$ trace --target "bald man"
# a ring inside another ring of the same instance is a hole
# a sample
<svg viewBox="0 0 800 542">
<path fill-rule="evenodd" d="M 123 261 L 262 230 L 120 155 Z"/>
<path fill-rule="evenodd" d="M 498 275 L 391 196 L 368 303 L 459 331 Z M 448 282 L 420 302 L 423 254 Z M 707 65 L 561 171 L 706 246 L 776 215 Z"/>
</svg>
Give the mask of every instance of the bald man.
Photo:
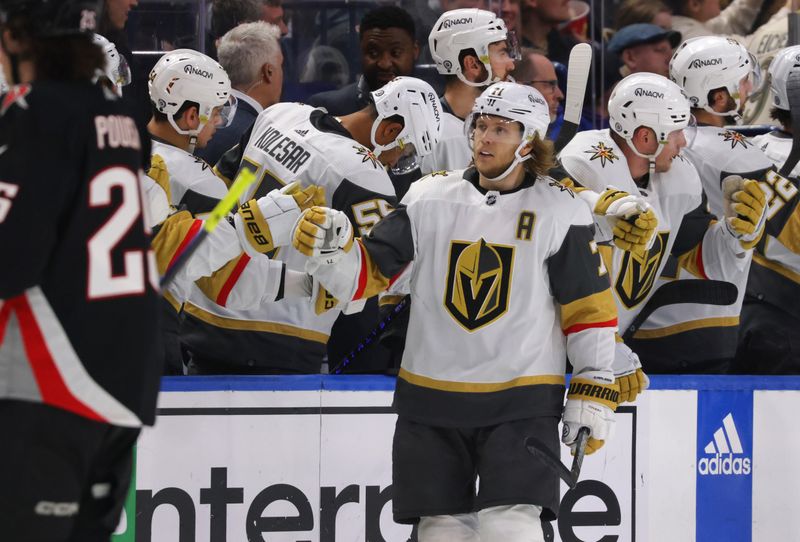
<svg viewBox="0 0 800 542">
<path fill-rule="evenodd" d="M 556 118 L 560 102 L 564 99 L 564 95 L 559 87 L 554 65 L 547 57 L 529 48 L 523 48 L 522 53 L 522 59 L 512 74 L 518 83 L 534 87 L 543 95 L 549 107 L 550 118 L 551 124 Z"/>
</svg>

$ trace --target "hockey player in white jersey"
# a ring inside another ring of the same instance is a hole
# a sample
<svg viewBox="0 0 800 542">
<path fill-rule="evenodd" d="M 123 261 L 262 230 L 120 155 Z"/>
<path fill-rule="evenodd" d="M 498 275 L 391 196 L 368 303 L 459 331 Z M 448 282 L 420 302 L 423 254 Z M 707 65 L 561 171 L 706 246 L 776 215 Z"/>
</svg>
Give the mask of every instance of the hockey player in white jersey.
<svg viewBox="0 0 800 542">
<path fill-rule="evenodd" d="M 661 76 L 641 73 L 628 76 L 618 84 L 609 101 L 610 129 L 580 132 L 560 153 L 561 165 L 577 183 L 599 192 L 611 185 L 634 194 L 641 194 L 652 207 L 658 219 L 658 231 L 649 250 L 643 254 L 623 251 L 616 247 L 603 248 L 620 319 L 620 329 L 625 330 L 652 295 L 656 280 L 664 268 L 669 254 L 675 255 L 680 264 L 695 274 L 713 279 L 724 279 L 730 266 L 737 265 L 746 249 L 742 244 L 758 233 L 750 219 L 727 218 L 724 224 L 708 213 L 702 200 L 702 188 L 696 169 L 679 153 L 687 145 L 684 131 L 690 120 L 689 102 L 676 84 Z M 637 356 L 624 343 L 618 342 L 615 362 L 615 373 L 621 386 L 621 398 L 632 400 L 641 388 L 647 385 Z"/>
<path fill-rule="evenodd" d="M 794 72 L 800 72 L 800 44 L 782 49 L 778 52 L 769 67 L 770 91 L 772 106 L 769 112 L 770 117 L 779 124 L 779 128 L 766 134 L 756 136 L 751 139 L 767 156 L 777 168 L 781 169 L 789 155 L 792 147 L 793 136 L 792 121 L 788 94 L 786 85 L 790 74 Z M 795 177 L 800 176 L 800 165 L 796 165 L 788 176 Z"/>
<path fill-rule="evenodd" d="M 195 147 L 202 147 L 212 138 L 217 127 L 231 117 L 230 83 L 226 73 L 217 62 L 197 51 L 182 49 L 165 54 L 156 64 L 150 74 L 149 89 L 154 112 L 148 128 L 153 139 L 149 175 L 156 184 L 144 182 L 153 217 L 153 224 L 160 224 L 154 242 L 159 272 L 163 274 L 175 256 L 201 228 L 201 218 L 213 209 L 228 190 L 225 181 L 214 173 L 210 166 L 192 153 Z M 164 327 L 167 350 L 167 371 L 182 374 L 182 360 L 177 337 L 179 312 L 192 287 L 221 306 L 245 309 L 286 297 L 306 295 L 307 279 L 303 274 L 287 272 L 282 262 L 270 260 L 253 247 L 266 238 L 275 246 L 288 244 L 288 230 L 299 215 L 302 205 L 314 201 L 314 188 L 291 195 L 274 191 L 243 205 L 231 223 L 222 222 L 164 294 L 167 304 Z M 257 211 L 265 222 L 253 228 L 248 221 Z M 178 208 L 182 211 L 170 216 L 170 207 Z"/>
<path fill-rule="evenodd" d="M 778 177 L 770 161 L 752 142 L 736 131 L 724 127 L 727 120 L 738 117 L 741 105 L 746 101 L 750 90 L 760 85 L 760 70 L 754 57 L 735 40 L 714 35 L 688 39 L 675 52 L 670 64 L 670 76 L 686 93 L 698 126 L 690 131 L 691 136 L 682 154 L 697 169 L 710 212 L 717 217 L 736 215 L 725 207 L 731 203 L 732 193 L 741 189 L 752 199 L 753 220 L 757 233 L 743 237 L 745 251 L 729 265 L 721 268 L 725 275 L 717 277 L 736 286 L 739 294 L 734 303 L 720 305 L 687 299 L 685 303 L 675 304 L 656 309 L 627 343 L 639 355 L 648 371 L 662 373 L 727 373 L 731 371 L 736 349 L 740 312 L 752 255 L 752 248 L 758 240 L 765 217 L 765 198 L 757 183 L 775 182 Z M 665 269 L 657 281 L 657 288 L 668 284 L 675 293 L 692 285 L 685 280 L 708 278 L 701 269 L 682 268 L 674 255 L 669 255 Z"/>
<path fill-rule="evenodd" d="M 440 97 L 444 111 L 441 141 L 432 154 L 423 160 L 421 170 L 422 175 L 436 171 L 462 169 L 470 163 L 472 154 L 463 136 L 464 119 L 470 112 L 477 97 L 486 86 L 497 81 L 503 81 L 514 68 L 514 60 L 519 54 L 514 41 L 509 38 L 509 33 L 502 18 L 489 11 L 477 9 L 457 9 L 443 13 L 435 23 L 429 37 L 429 47 L 438 72 L 446 77 L 446 85 L 444 95 Z"/>
<path fill-rule="evenodd" d="M 797 332 L 800 327 L 800 313 L 797 302 L 800 297 L 800 212 L 797 176 L 800 172 L 796 165 L 787 180 L 776 176 L 761 185 L 767 194 L 768 203 L 766 232 L 763 239 L 755 248 L 742 311 L 736 363 L 736 370 L 743 373 L 796 374 L 800 371 L 800 343 Z M 791 74 L 800 72 L 800 46 L 792 46 L 779 51 L 770 65 L 770 92 L 773 107 L 770 112 L 772 118 L 780 123 L 780 129 L 753 139 L 778 169 L 782 169 L 791 151 L 794 132 L 788 97 L 787 82 Z"/>
<path fill-rule="evenodd" d="M 611 436 L 618 393 L 611 368 L 617 319 L 606 272 L 593 238 L 593 220 L 587 208 L 569 189 L 545 175 L 552 163 L 552 145 L 544 139 L 550 119 L 546 102 L 535 89 L 502 81 L 483 91 L 467 121 L 475 166 L 459 171 L 434 173 L 413 184 L 400 206 L 354 243 L 353 229 L 344 213 L 320 207 L 305 212 L 294 231 L 294 247 L 310 256 L 306 266 L 337 298 L 354 301 L 378 294 L 413 260 L 408 338 L 394 395 L 398 415 L 393 448 L 393 511 L 395 522 L 419 523 L 419 542 L 480 541 L 544 541 L 540 519 L 552 520 L 558 509 L 558 478 L 521 446 L 526 436 L 536 434 L 556 453 L 567 354 L 575 367 L 563 414 L 563 443 L 572 447 L 578 428 L 589 427 L 592 435 L 587 450 L 590 454 Z"/>
<path fill-rule="evenodd" d="M 339 118 L 329 115 L 323 110 L 297 103 L 279 103 L 262 112 L 250 130 L 244 134 L 240 144 L 229 151 L 217 165 L 217 171 L 232 179 L 240 168 L 254 171 L 257 181 L 246 199 L 260 196 L 291 181 L 297 181 L 304 187 L 317 184 L 323 187 L 326 205 L 345 211 L 361 233 L 365 233 L 396 204 L 393 186 L 385 169 L 403 160 L 406 164 L 430 153 L 439 138 L 442 106 L 431 86 L 417 78 L 400 77 L 371 94 L 375 102 L 355 113 Z M 194 292 L 184 309 L 186 317 L 181 327 L 181 338 L 191 353 L 193 371 L 199 373 L 282 373 L 319 373 L 331 328 L 341 309 L 332 310 L 336 300 L 319 298 L 316 307 L 304 301 L 286 299 L 247 311 L 229 310 Z M 284 262 L 289 270 L 303 271 L 303 257 L 288 246 L 271 255 L 277 261 Z M 275 247 L 264 243 L 261 252 L 272 252 Z M 258 219 L 246 223 L 257 224 Z"/>
</svg>

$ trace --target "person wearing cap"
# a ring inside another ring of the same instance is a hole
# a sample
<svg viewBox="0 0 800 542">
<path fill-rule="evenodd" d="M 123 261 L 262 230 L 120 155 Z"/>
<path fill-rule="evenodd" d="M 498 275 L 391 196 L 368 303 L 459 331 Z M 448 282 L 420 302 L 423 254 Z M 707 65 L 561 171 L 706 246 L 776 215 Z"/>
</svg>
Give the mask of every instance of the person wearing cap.
<svg viewBox="0 0 800 542">
<path fill-rule="evenodd" d="M 623 75 L 644 72 L 654 73 L 667 77 L 669 76 L 669 64 L 674 48 L 681 43 L 681 33 L 664 29 L 654 24 L 646 23 L 637 23 L 621 28 L 611 39 L 608 44 L 608 51 L 619 57 L 623 64 L 620 70 Z"/>
</svg>

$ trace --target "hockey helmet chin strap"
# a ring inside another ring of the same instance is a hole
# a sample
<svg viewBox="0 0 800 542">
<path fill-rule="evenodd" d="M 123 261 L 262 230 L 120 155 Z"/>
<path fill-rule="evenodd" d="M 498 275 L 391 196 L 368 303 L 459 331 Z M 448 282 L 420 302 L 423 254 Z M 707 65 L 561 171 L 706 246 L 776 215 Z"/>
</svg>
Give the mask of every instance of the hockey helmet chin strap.
<svg viewBox="0 0 800 542">
<path fill-rule="evenodd" d="M 531 153 L 525 156 L 521 156 L 520 151 L 530 142 L 523 139 L 515 151 L 514 158 L 508 167 L 499 175 L 495 177 L 488 177 L 484 176 L 484 179 L 491 182 L 497 182 L 502 180 L 508 176 L 518 164 L 520 164 L 531 158 Z"/>
<path fill-rule="evenodd" d="M 632 138 L 626 138 L 625 140 L 629 148 L 638 156 L 648 159 L 649 163 L 649 167 L 648 171 L 651 176 L 655 173 L 655 162 L 658 156 L 659 156 L 666 146 L 667 141 L 659 141 L 657 150 L 652 154 L 645 154 L 641 152 L 637 149 L 633 143 Z"/>
</svg>

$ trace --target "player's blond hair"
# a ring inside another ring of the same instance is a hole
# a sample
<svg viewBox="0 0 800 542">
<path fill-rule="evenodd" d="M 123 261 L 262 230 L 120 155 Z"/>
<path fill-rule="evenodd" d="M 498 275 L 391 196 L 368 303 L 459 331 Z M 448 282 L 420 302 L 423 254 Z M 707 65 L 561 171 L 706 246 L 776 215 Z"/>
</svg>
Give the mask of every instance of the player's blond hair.
<svg viewBox="0 0 800 542">
<path fill-rule="evenodd" d="M 554 149 L 552 141 L 535 134 L 534 138 L 530 144 L 532 148 L 531 153 L 531 158 L 522 163 L 527 173 L 538 176 L 546 176 L 555 164 Z"/>
</svg>

